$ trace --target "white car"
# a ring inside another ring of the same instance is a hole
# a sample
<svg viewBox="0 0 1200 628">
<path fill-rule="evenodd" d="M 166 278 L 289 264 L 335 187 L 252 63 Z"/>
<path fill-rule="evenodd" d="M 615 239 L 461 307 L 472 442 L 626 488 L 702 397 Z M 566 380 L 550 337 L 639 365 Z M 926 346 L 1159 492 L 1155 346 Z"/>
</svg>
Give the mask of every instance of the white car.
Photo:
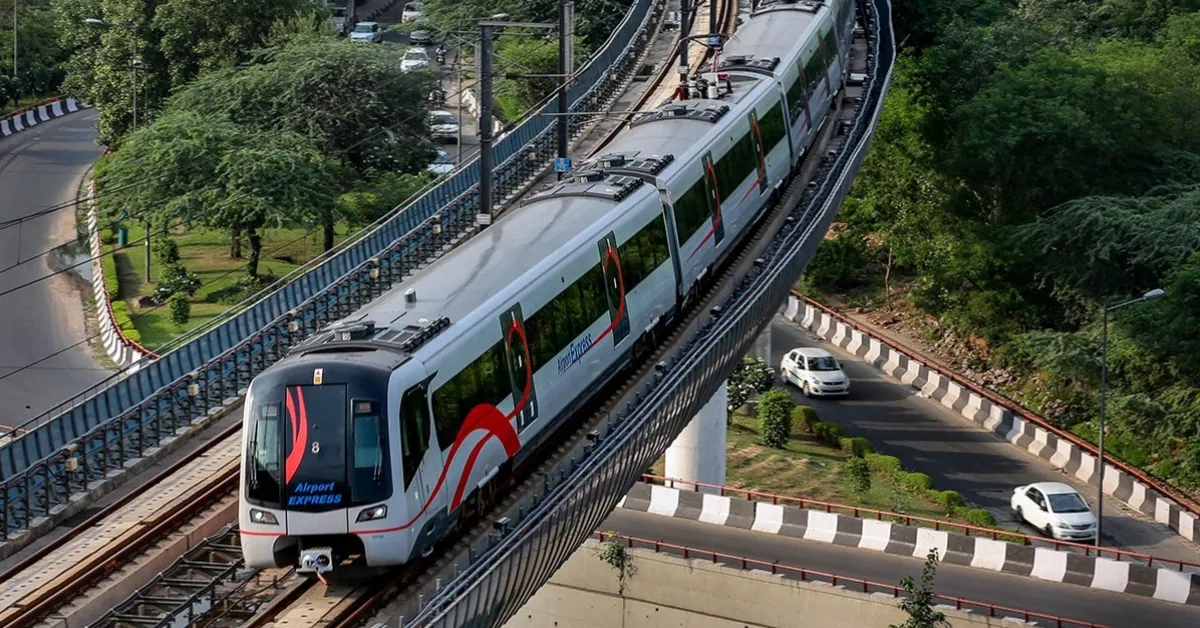
<svg viewBox="0 0 1200 628">
<path fill-rule="evenodd" d="M 457 143 L 459 130 L 459 123 L 452 113 L 440 110 L 431 112 L 429 121 L 433 138 L 439 140 L 448 141 Z"/>
<path fill-rule="evenodd" d="M 351 42 L 378 43 L 382 41 L 382 30 L 378 22 L 359 22 L 350 33 L 349 37 Z"/>
<path fill-rule="evenodd" d="M 448 153 L 442 150 L 438 150 L 434 161 L 427 166 L 427 170 L 440 176 L 454 172 L 456 166 L 454 158 Z"/>
<path fill-rule="evenodd" d="M 1096 517 L 1091 511 L 1085 499 L 1074 489 L 1068 485 L 1057 482 L 1041 482 L 1014 488 L 1010 503 L 1018 518 L 1051 537 L 1058 540 L 1079 541 L 1094 540 L 1096 532 Z"/>
<path fill-rule="evenodd" d="M 409 49 L 404 55 L 401 62 L 401 71 L 406 72 L 425 68 L 430 65 L 430 60 L 427 52 L 421 48 L 414 47 Z"/>
<path fill-rule="evenodd" d="M 423 3 L 411 2 L 406 4 L 402 12 L 402 22 L 410 22 L 419 19 L 423 13 Z"/>
<path fill-rule="evenodd" d="M 805 396 L 848 395 L 850 388 L 850 383 L 837 359 L 825 350 L 813 348 L 797 348 L 787 353 L 782 360 L 780 366 L 780 373 L 783 379 L 800 388 Z"/>
</svg>

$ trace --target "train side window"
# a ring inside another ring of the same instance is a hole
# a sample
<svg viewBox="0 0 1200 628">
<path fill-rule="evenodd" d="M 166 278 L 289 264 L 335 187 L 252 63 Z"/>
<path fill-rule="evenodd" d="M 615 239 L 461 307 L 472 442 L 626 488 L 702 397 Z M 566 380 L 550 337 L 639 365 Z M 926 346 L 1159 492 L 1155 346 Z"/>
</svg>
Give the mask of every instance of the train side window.
<svg viewBox="0 0 1200 628">
<path fill-rule="evenodd" d="M 803 74 L 799 72 L 796 77 L 787 89 L 786 96 L 792 124 L 796 123 L 802 114 L 803 115 L 807 100 L 806 94 L 804 88 Z"/>
<path fill-rule="evenodd" d="M 780 142 L 784 140 L 786 133 L 786 124 L 784 120 L 781 101 L 772 106 L 759 120 L 760 131 L 761 131 L 765 152 L 770 153 Z"/>
<path fill-rule="evenodd" d="M 405 489 L 407 490 L 416 474 L 429 446 L 429 423 L 426 388 L 421 384 L 407 390 L 402 397 L 400 410 L 401 418 L 402 462 Z"/>
</svg>

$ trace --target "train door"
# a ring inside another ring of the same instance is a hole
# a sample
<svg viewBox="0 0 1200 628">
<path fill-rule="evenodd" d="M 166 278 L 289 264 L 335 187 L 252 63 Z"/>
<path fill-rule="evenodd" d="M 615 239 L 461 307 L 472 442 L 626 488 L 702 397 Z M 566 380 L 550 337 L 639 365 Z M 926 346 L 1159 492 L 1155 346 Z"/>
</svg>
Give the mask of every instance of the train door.
<svg viewBox="0 0 1200 628">
<path fill-rule="evenodd" d="M 427 465 L 422 464 L 432 443 L 433 427 L 431 416 L 427 380 L 411 387 L 402 395 L 400 407 L 400 435 L 403 484 L 407 502 L 407 512 L 417 513 L 426 507 L 426 502 L 432 498 L 432 479 Z M 438 456 L 437 464 L 441 462 L 442 457 Z M 432 466 L 440 468 L 440 463 Z"/>
<path fill-rule="evenodd" d="M 656 180 L 656 187 L 658 191 L 667 232 L 669 252 L 675 279 L 677 305 L 684 297 L 684 286 L 682 280 L 682 271 L 679 254 L 680 245 L 675 218 L 674 203 L 664 181 Z"/>
<path fill-rule="evenodd" d="M 285 470 L 284 497 L 288 515 L 287 527 L 289 534 L 346 533 L 348 529 L 345 515 L 341 512 L 349 502 L 346 447 L 349 401 L 345 383 L 322 382 L 324 369 L 315 369 L 313 384 L 286 386 L 285 391 L 285 423 L 288 429 L 285 444 Z"/>
<path fill-rule="evenodd" d="M 615 233 L 611 231 L 597 243 L 610 318 L 614 347 L 620 344 L 630 334 L 630 326 L 626 288 L 622 274 L 619 252 Z"/>
<path fill-rule="evenodd" d="M 712 228 L 711 235 L 715 249 L 724 239 L 724 222 L 722 217 L 721 198 L 721 192 L 714 163 L 712 157 L 711 151 L 707 151 L 703 157 L 702 162 L 705 173 L 706 188 L 709 198 L 709 205 L 712 221 Z"/>
<path fill-rule="evenodd" d="M 539 417 L 539 404 L 534 386 L 533 367 L 530 358 L 531 353 L 525 330 L 525 322 L 520 304 L 518 303 L 500 316 L 500 322 L 509 381 L 513 397 L 513 409 L 516 413 L 517 433 L 522 432 Z"/>
<path fill-rule="evenodd" d="M 767 152 L 756 111 L 752 109 L 748 115 L 751 132 L 757 153 L 758 173 L 757 179 L 758 183 L 759 192 L 760 196 L 768 191 L 770 184 L 767 167 Z"/>
</svg>

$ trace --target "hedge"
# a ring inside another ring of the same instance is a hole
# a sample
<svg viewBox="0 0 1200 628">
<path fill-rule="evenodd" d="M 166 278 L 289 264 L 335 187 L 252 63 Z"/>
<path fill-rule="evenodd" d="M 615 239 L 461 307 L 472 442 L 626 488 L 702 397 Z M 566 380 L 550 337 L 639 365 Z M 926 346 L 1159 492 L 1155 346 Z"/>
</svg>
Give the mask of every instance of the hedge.
<svg viewBox="0 0 1200 628">
<path fill-rule="evenodd" d="M 796 406 L 792 411 L 792 420 L 793 428 L 797 430 L 802 430 L 807 433 L 814 433 L 815 426 L 821 422 L 818 416 L 816 409 L 809 406 Z"/>
<path fill-rule="evenodd" d="M 842 437 L 839 442 L 842 451 L 850 454 L 856 458 L 863 458 L 868 454 L 875 452 L 869 441 L 861 437 Z"/>
<path fill-rule="evenodd" d="M 113 300 L 111 304 L 114 322 L 117 328 L 117 331 L 129 341 L 140 344 L 141 340 L 140 334 L 136 328 L 128 311 L 128 306 L 125 301 Z"/>
<path fill-rule="evenodd" d="M 933 487 L 933 481 L 927 474 L 915 472 L 903 473 L 901 480 L 907 487 L 915 491 L 930 491 Z"/>
<path fill-rule="evenodd" d="M 105 286 L 109 299 L 114 302 L 120 299 L 120 290 L 119 279 L 115 261 L 115 246 L 107 246 L 102 246 L 102 271 L 104 275 Z"/>
<path fill-rule="evenodd" d="M 882 474 L 894 474 L 899 473 L 902 469 L 901 461 L 897 457 L 881 454 L 869 454 L 865 456 L 871 471 Z"/>
</svg>

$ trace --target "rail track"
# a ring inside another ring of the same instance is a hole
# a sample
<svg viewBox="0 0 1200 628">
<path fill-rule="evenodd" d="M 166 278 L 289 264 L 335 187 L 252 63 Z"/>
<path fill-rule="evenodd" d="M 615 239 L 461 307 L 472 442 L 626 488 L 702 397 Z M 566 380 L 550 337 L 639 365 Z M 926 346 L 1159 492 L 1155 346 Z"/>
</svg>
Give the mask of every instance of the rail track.
<svg viewBox="0 0 1200 628">
<path fill-rule="evenodd" d="M 421 574 L 441 571 L 489 536 L 495 522 L 491 516 L 485 516 L 469 533 L 442 554 L 442 559 L 432 558 L 415 561 L 386 580 L 362 584 L 331 584 L 324 588 L 309 580 L 298 583 L 244 624 L 248 628 L 288 628 L 318 625 L 331 628 L 347 628 L 368 622 L 385 623 L 394 617 L 386 608 L 410 590 L 420 589 L 429 579 Z M 678 47 L 678 36 L 668 49 L 668 56 L 651 79 L 644 83 L 630 111 L 644 110 L 656 94 L 661 101 L 673 91 L 660 92 L 676 65 L 672 63 Z M 551 458 L 570 451 L 612 408 L 622 395 L 617 392 L 595 408 L 594 416 L 584 427 L 573 429 Z M 600 135 L 599 141 L 583 149 L 591 158 L 612 141 L 637 114 L 614 116 L 616 124 L 598 125 L 587 134 L 592 137 Z M 718 25 L 722 33 L 733 33 L 739 8 L 739 0 L 718 0 Z M 523 492 L 537 488 L 521 476 L 517 490 L 509 491 L 508 497 L 492 510 L 492 514 L 509 510 Z M 634 374 L 615 388 L 623 389 L 645 376 L 666 349 L 661 349 Z M 707 47 L 693 46 L 689 55 L 689 67 L 694 73 L 709 59 Z M 694 14 L 693 26 L 702 24 L 706 13 Z M 536 469 L 528 468 L 522 475 L 531 476 Z M 440 579 L 436 579 L 435 588 L 441 589 Z M 687 25 L 680 25 L 681 36 Z M 676 340 L 685 324 L 672 340 Z M 586 137 L 580 144 L 587 145 Z"/>
<path fill-rule="evenodd" d="M 236 495 L 241 441 L 239 424 L 230 426 L 135 490 L 23 559 L 0 576 L 0 628 L 37 626 L 52 620 L 81 626 L 96 620 L 128 594 L 128 590 L 144 584 L 184 552 L 236 518 Z"/>
</svg>

